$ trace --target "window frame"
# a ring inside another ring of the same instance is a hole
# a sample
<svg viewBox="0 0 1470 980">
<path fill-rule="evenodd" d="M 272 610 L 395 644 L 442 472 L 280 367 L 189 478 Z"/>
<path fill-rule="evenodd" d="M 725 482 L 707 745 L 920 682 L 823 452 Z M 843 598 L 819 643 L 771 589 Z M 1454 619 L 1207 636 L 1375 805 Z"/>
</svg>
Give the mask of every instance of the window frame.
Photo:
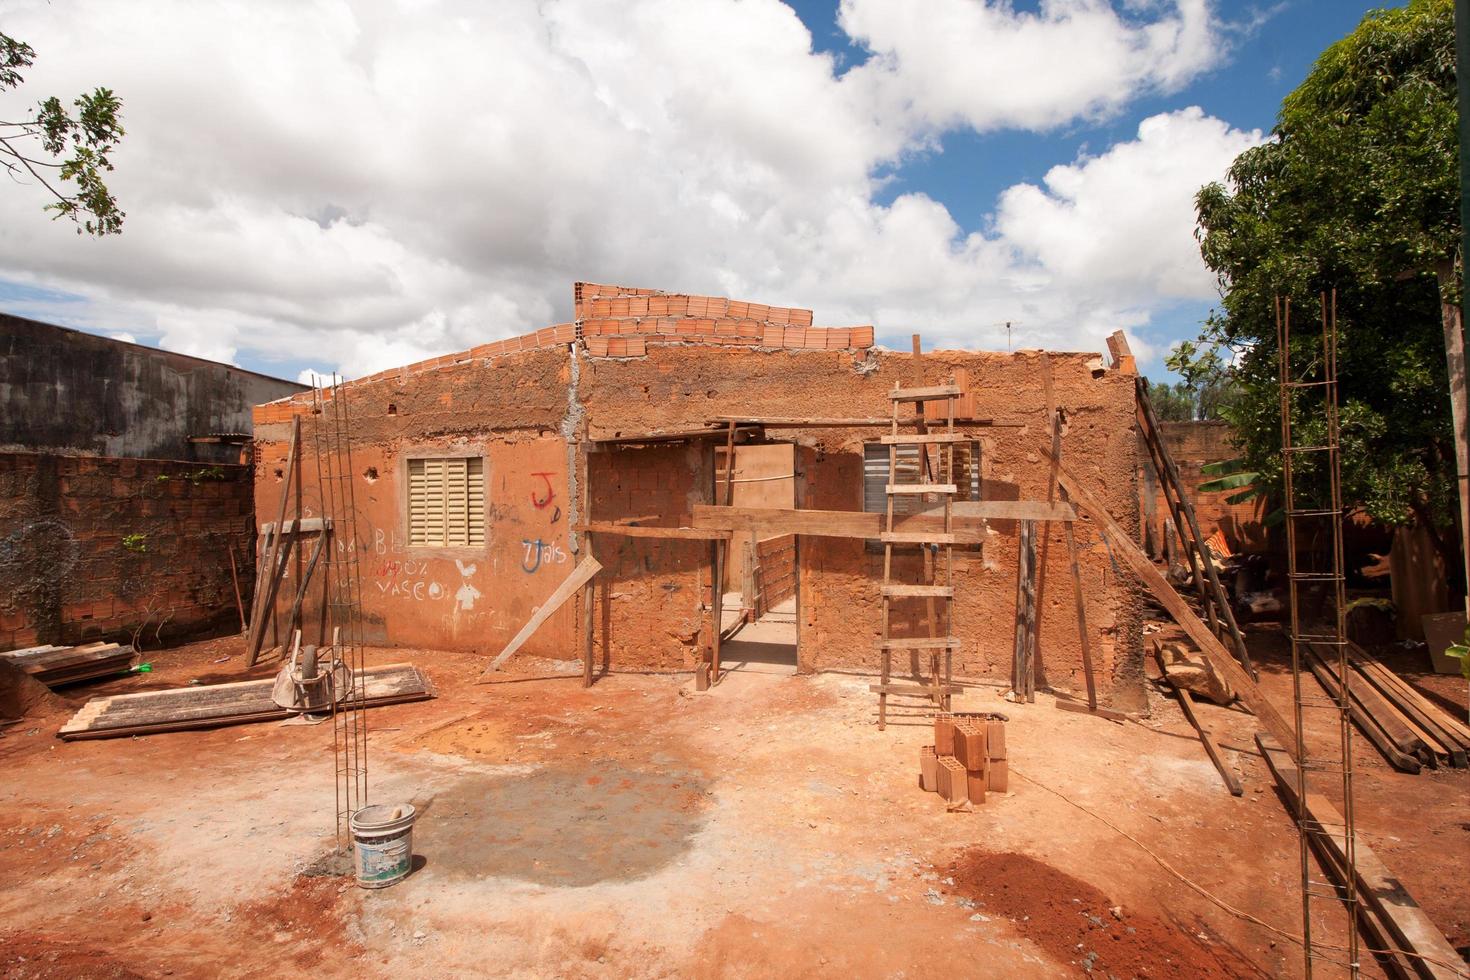
<svg viewBox="0 0 1470 980">
<path fill-rule="evenodd" d="M 406 447 L 400 450 L 398 467 L 398 491 L 397 522 L 400 542 L 404 553 L 414 557 L 435 557 L 476 556 L 485 554 L 491 540 L 490 459 L 483 446 L 467 446 L 449 450 L 439 447 Z M 462 545 L 454 544 L 413 544 L 411 520 L 411 470 L 413 462 L 434 460 L 480 460 L 481 507 L 480 512 L 483 540 L 479 543 Z"/>
<path fill-rule="evenodd" d="M 888 445 L 877 441 L 864 441 L 862 445 L 862 479 L 860 489 L 860 504 L 863 512 L 886 515 L 886 490 L 880 495 L 884 505 L 875 510 L 869 508 L 869 467 L 870 451 L 883 462 L 885 485 L 893 478 L 887 463 Z M 977 501 L 985 499 L 983 465 L 985 455 L 983 441 L 977 436 L 966 439 L 970 451 L 969 474 L 969 496 L 955 496 L 956 501 Z M 904 495 L 895 499 L 895 519 L 927 508 L 919 495 Z M 920 445 L 897 445 L 900 468 L 905 464 L 902 458 L 906 449 L 916 465 Z M 867 551 L 881 553 L 884 544 L 876 539 L 866 539 Z M 982 547 L 978 544 L 957 544 L 952 547 L 962 552 L 978 552 Z M 897 545 L 898 550 L 917 550 L 918 545 Z"/>
</svg>

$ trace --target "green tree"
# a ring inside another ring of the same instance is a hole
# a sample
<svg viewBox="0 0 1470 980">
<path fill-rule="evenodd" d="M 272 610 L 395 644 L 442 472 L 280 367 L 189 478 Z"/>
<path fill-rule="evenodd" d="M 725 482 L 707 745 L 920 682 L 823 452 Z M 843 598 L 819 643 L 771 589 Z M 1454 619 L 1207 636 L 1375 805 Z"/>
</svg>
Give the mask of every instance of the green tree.
<svg viewBox="0 0 1470 980">
<path fill-rule="evenodd" d="M 120 122 L 121 102 L 110 89 L 100 87 L 73 100 L 68 108 L 55 95 L 39 101 L 34 109 L 14 122 L 0 117 L 0 163 L 13 178 L 35 180 L 55 199 L 44 208 L 75 222 L 78 232 L 99 236 L 120 233 L 125 215 L 106 185 L 105 174 L 113 170 L 110 156 L 125 132 Z M 0 32 L 0 92 L 18 89 L 24 80 L 20 70 L 34 65 L 35 51 L 27 44 Z"/>
<path fill-rule="evenodd" d="M 1148 382 L 1148 396 L 1156 415 L 1161 422 L 1183 422 L 1195 420 L 1196 403 L 1194 394 L 1185 383 L 1180 382 L 1173 384 Z"/>
<path fill-rule="evenodd" d="M 1235 425 L 1245 468 L 1259 473 L 1266 487 L 1280 486 L 1280 424 L 1274 296 L 1293 298 L 1293 357 L 1305 366 L 1321 343 L 1317 294 L 1335 288 L 1338 298 L 1339 354 L 1338 368 L 1344 493 L 1387 524 L 1422 523 L 1431 531 L 1450 567 L 1458 567 L 1457 537 L 1442 533 L 1455 522 L 1455 455 L 1446 361 L 1446 341 L 1460 334 L 1455 265 L 1460 232 L 1453 0 L 1413 0 L 1404 8 L 1370 12 L 1353 33 L 1324 51 L 1303 83 L 1284 100 L 1271 141 L 1238 156 L 1224 182 L 1203 187 L 1196 199 L 1202 257 L 1219 278 L 1223 307 L 1208 320 L 1200 343 L 1231 348 L 1237 396 L 1221 413 Z M 1321 442 L 1320 418 L 1304 405 L 1298 430 L 1302 442 Z"/>
</svg>

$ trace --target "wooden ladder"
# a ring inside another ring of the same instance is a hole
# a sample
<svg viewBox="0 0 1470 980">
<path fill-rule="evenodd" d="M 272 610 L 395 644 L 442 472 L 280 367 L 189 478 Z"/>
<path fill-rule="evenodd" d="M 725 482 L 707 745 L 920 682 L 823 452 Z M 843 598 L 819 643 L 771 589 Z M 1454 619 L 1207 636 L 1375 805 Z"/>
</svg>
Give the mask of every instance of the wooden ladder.
<svg viewBox="0 0 1470 980">
<path fill-rule="evenodd" d="M 895 386 L 891 393 L 891 431 L 881 441 L 889 447 L 889 482 L 886 488 L 886 516 L 880 537 L 884 550 L 884 574 L 881 597 L 881 682 L 869 688 L 879 694 L 878 730 L 886 729 L 888 696 L 924 697 L 939 711 L 948 711 L 951 702 L 952 654 L 959 641 L 949 633 L 953 630 L 953 502 L 958 490 L 954 467 L 954 444 L 967 437 L 954 433 L 955 399 L 962 393 L 952 377 L 946 385 L 906 389 Z M 942 531 L 899 531 L 895 522 L 895 498 L 913 495 L 937 495 L 943 499 Z M 929 637 L 895 637 L 891 635 L 891 601 L 921 597 L 926 600 Z M 929 683 L 901 684 L 891 683 L 892 651 L 897 650 L 929 650 Z M 897 544 L 918 544 L 923 550 L 922 583 L 899 583 L 893 579 L 893 550 Z M 915 445 L 919 459 L 918 483 L 900 483 L 898 464 L 899 446 Z M 945 400 L 945 430 L 936 434 L 927 431 L 923 402 Z M 900 405 L 914 402 L 917 413 L 915 433 L 900 433 Z M 936 447 L 943 462 L 942 473 L 948 483 L 939 483 L 929 455 L 929 446 Z M 942 582 L 936 582 L 940 562 L 930 547 L 942 554 Z M 936 617 L 937 602 L 942 604 L 943 617 Z M 945 635 L 939 636 L 941 622 Z"/>
</svg>

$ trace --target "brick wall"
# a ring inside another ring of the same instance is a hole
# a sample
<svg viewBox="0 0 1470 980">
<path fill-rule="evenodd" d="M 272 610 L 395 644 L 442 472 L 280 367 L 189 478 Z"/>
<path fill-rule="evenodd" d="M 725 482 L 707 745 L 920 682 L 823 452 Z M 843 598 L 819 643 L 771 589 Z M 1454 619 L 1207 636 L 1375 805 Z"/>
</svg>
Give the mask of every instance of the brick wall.
<svg viewBox="0 0 1470 980">
<path fill-rule="evenodd" d="M 0 452 L 0 650 L 45 643 L 70 644 L 103 638 L 126 639 L 142 624 L 141 644 L 146 648 L 209 630 L 232 632 L 239 629 L 228 552 L 233 547 L 246 603 L 253 583 L 252 477 L 250 466 L 119 458 Z"/>
<path fill-rule="evenodd" d="M 1165 422 L 1160 424 L 1160 434 L 1180 474 L 1186 495 L 1193 506 L 1203 535 L 1208 537 L 1217 529 L 1223 530 L 1230 548 L 1237 552 L 1265 552 L 1268 547 L 1263 500 L 1259 498 L 1237 504 L 1226 503 L 1232 493 L 1200 492 L 1199 486 L 1217 477 L 1201 474 L 1201 467 L 1207 464 L 1237 458 L 1241 452 L 1232 445 L 1232 431 L 1228 423 L 1216 421 L 1200 422 Z M 1147 499 L 1151 480 L 1145 479 L 1140 481 L 1142 519 L 1148 527 L 1149 542 L 1157 557 L 1163 552 L 1163 520 L 1171 516 L 1156 482 L 1152 501 Z M 1146 464 L 1147 450 L 1140 450 L 1139 459 Z"/>
<path fill-rule="evenodd" d="M 372 641 L 496 653 L 578 561 L 581 543 L 569 524 L 654 516 L 664 525 L 688 525 L 694 504 L 712 502 L 714 439 L 617 449 L 605 442 L 580 466 L 578 444 L 703 429 L 718 417 L 887 417 L 890 390 L 964 377 L 970 390 L 976 437 L 981 444 L 983 500 L 1046 499 L 1049 470 L 1039 448 L 1050 443 L 1043 379 L 1049 370 L 1057 404 L 1067 412 L 1063 451 L 1072 473 L 1101 498 L 1124 529 L 1136 533 L 1139 507 L 1133 376 L 1104 368 L 1096 355 L 1077 353 L 934 351 L 919 357 L 871 348 L 871 331 L 845 327 L 847 345 L 834 350 L 800 310 L 697 298 L 583 284 L 578 287 L 576 323 L 513 339 L 514 350 L 479 348 L 349 384 L 361 548 L 387 543 L 387 579 L 363 591 Z M 595 579 L 594 651 L 613 670 L 690 669 L 706 643 L 710 564 L 709 542 L 604 536 L 595 537 L 594 553 L 606 570 Z M 801 670 L 875 666 L 882 561 L 859 541 L 812 537 L 798 548 Z M 421 448 L 486 459 L 487 543 L 452 553 L 401 547 L 392 536 L 403 520 L 401 461 Z M 1008 675 L 1014 630 L 1016 522 L 994 521 L 984 547 L 957 553 L 956 673 L 1000 679 Z M 1076 524 L 1093 660 L 1101 689 L 1120 707 L 1138 707 L 1144 693 L 1136 584 L 1119 575 L 1092 520 Z M 855 511 L 862 508 L 863 443 L 878 438 L 878 427 L 771 430 L 769 437 L 798 445 L 797 507 Z M 1038 662 L 1043 684 L 1079 691 L 1083 686 L 1067 555 L 1058 525 L 1042 529 Z M 310 418 L 309 402 L 301 398 L 256 409 L 258 505 L 276 500 L 292 414 Z M 534 655 L 574 658 L 580 653 L 580 598 L 565 605 L 526 647 Z M 729 342 L 727 334 L 695 334 L 703 321 L 759 319 L 761 343 Z M 423 578 L 425 599 L 392 577 L 399 557 Z M 896 611 L 901 627 L 918 631 L 923 608 Z M 642 340 L 640 352 L 613 353 L 613 339 Z M 553 565 L 527 549 L 554 538 Z M 472 590 L 473 608 L 451 599 Z M 665 318 L 677 321 L 675 333 L 661 332 Z M 596 333 L 616 321 L 619 334 Z"/>
</svg>

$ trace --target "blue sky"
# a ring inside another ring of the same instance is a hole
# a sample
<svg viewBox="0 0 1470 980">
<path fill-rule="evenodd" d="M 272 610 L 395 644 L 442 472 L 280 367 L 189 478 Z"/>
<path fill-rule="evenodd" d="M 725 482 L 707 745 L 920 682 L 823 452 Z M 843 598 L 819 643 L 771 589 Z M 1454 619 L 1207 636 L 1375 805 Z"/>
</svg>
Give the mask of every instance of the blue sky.
<svg viewBox="0 0 1470 980">
<path fill-rule="evenodd" d="M 1324 47 L 1350 31 L 1373 4 L 1328 0 L 1243 4 L 1189 0 L 1116 0 L 1113 10 L 1082 0 L 999 3 L 933 0 L 921 10 L 942 31 L 975 31 L 972 48 L 919 20 L 907 0 L 849 0 L 845 34 L 835 0 L 794 0 L 797 22 L 774 0 L 633 0 L 620 12 L 601 4 L 439 1 L 447 16 L 405 20 L 392 4 L 268 3 L 249 19 L 213 7 L 140 0 L 123 12 L 101 0 L 62 5 L 25 0 L 6 23 L 41 55 L 28 83 L 36 93 L 110 85 L 123 95 L 129 132 L 113 184 L 130 216 L 120 239 L 90 242 L 38 214 L 42 199 L 12 186 L 0 200 L 0 310 L 134 339 L 291 378 L 308 369 L 363 373 L 536 328 L 570 315 L 570 282 L 577 277 L 812 306 L 820 323 L 874 322 L 881 340 L 902 347 L 913 330 L 944 346 L 1005 347 L 1004 320 L 1016 322 L 1016 345 L 1097 350 L 1110 328 L 1127 328 L 1147 372 L 1159 377 L 1168 343 L 1195 335 L 1212 299 L 1190 241 L 1189 194 L 1273 123 L 1277 108 Z M 1024 98 L 1083 69 L 1066 57 L 1022 59 L 970 86 L 965 73 L 1005 59 L 1005 32 L 1035 28 L 1039 44 L 1125 52 L 1094 66 L 1099 92 Z M 1180 26 L 1180 40 L 1153 53 L 1159 66 L 1127 60 L 1148 26 Z M 1057 13 L 1092 15 L 1089 35 Z"/>
</svg>

